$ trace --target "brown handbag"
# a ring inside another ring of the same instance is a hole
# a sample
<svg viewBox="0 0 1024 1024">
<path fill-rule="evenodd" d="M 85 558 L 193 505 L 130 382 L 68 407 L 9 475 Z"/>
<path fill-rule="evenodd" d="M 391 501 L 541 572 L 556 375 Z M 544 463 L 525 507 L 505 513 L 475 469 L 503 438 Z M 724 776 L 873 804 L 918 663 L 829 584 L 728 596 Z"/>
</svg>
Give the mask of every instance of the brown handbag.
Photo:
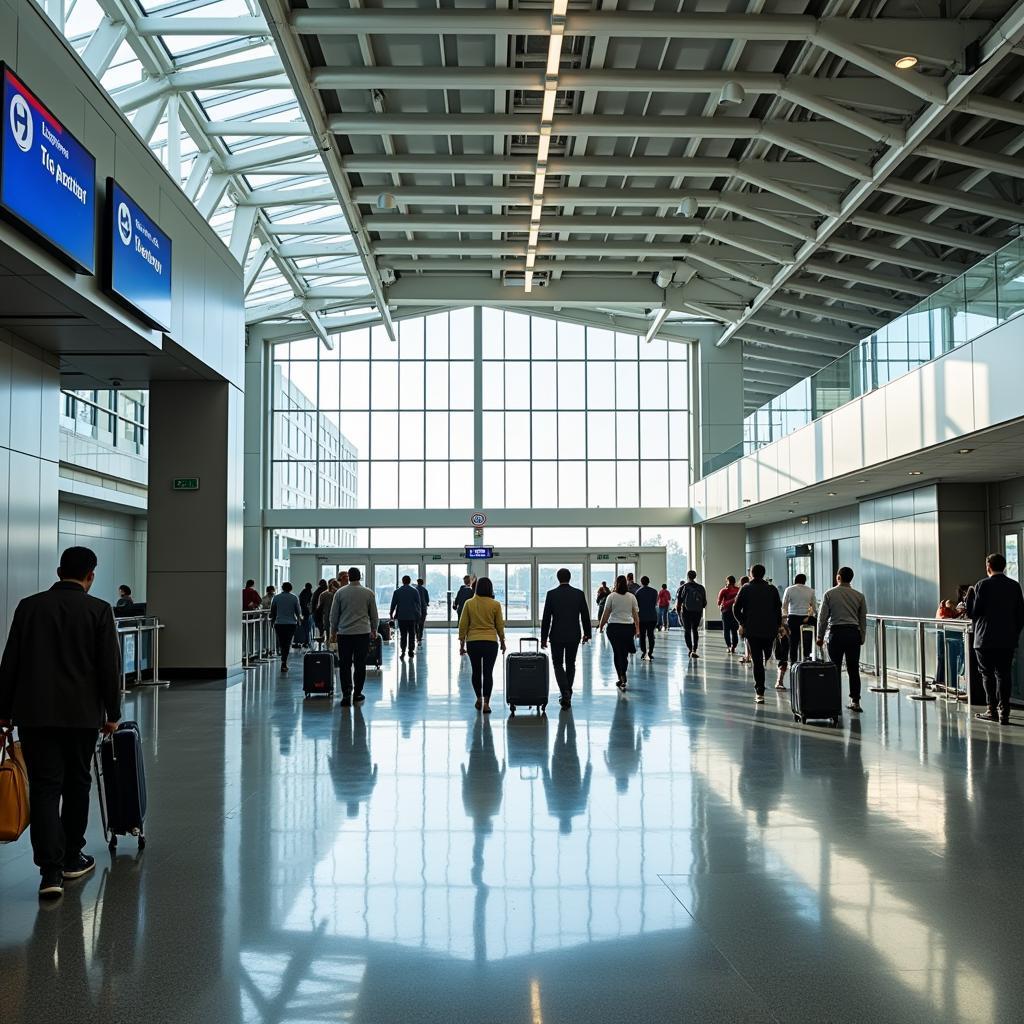
<svg viewBox="0 0 1024 1024">
<path fill-rule="evenodd" d="M 4 843 L 16 841 L 29 826 L 29 788 L 27 772 L 21 749 L 21 744 L 13 739 L 12 730 L 0 730 L 0 842 Z"/>
</svg>

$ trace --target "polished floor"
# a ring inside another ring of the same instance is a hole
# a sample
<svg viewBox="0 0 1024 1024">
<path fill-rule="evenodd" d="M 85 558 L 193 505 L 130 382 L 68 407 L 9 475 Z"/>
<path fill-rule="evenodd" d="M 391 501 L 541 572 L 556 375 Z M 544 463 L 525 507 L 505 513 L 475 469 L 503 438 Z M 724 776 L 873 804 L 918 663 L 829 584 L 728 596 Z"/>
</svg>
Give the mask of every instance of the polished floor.
<svg viewBox="0 0 1024 1024">
<path fill-rule="evenodd" d="M 660 637 L 655 662 L 634 666 L 628 696 L 617 694 L 605 641 L 584 649 L 573 710 L 507 720 L 497 695 L 490 719 L 474 712 L 468 673 L 449 634 L 436 631 L 411 664 L 387 644 L 383 671 L 369 676 L 366 704 L 352 711 L 302 699 L 299 677 L 264 665 L 233 686 L 182 685 L 129 697 L 128 712 L 140 722 L 146 741 L 150 804 L 145 853 L 126 839 L 111 859 L 93 822 L 91 844 L 101 869 L 51 906 L 38 905 L 28 839 L 0 849 L 0 1021 L 234 1023 L 355 1021 L 364 1024 L 594 1024 L 662 1022 L 1020 1022 L 1024 1017 L 1022 862 L 1024 729 L 974 723 L 963 708 L 911 703 L 906 693 L 866 697 L 864 715 L 836 729 L 794 725 L 784 694 L 755 707 L 747 669 L 726 658 L 712 634 L 704 659 L 689 663 L 679 633 Z"/>
</svg>

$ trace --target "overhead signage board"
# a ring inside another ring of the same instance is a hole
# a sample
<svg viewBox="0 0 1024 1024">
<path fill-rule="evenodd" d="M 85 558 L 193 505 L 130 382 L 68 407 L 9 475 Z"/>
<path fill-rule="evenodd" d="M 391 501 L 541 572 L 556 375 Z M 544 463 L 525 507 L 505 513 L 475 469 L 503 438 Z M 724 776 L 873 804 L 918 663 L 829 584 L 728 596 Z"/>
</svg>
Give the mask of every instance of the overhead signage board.
<svg viewBox="0 0 1024 1024">
<path fill-rule="evenodd" d="M 170 238 L 115 180 L 107 178 L 107 288 L 113 296 L 158 329 L 169 330 L 171 315 L 172 244 Z"/>
<path fill-rule="evenodd" d="M 493 547 L 476 547 L 466 546 L 466 558 L 470 560 L 490 560 L 493 556 Z"/>
<path fill-rule="evenodd" d="M 198 477 L 193 478 L 174 478 L 172 481 L 172 490 L 177 491 L 199 491 L 200 481 Z"/>
<path fill-rule="evenodd" d="M 80 273 L 91 273 L 95 270 L 96 228 L 95 191 L 95 159 L 8 67 L 2 65 L 3 82 L 2 131 L 0 135 L 0 210 Z"/>
</svg>

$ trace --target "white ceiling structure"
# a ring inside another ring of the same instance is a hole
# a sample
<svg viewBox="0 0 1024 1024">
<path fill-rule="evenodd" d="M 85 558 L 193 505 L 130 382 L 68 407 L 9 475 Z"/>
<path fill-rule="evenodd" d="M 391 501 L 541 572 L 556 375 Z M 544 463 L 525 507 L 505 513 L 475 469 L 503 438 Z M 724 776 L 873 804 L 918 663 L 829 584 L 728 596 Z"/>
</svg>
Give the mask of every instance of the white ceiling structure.
<svg viewBox="0 0 1024 1024">
<path fill-rule="evenodd" d="M 525 0 L 374 0 L 372 7 L 357 0 L 184 0 L 146 9 L 135 0 L 48 0 L 47 10 L 245 266 L 249 322 L 294 331 L 297 319 L 324 339 L 353 323 L 384 322 L 427 310 L 485 303 L 681 338 L 695 321 L 722 325 L 721 343 L 744 342 L 747 406 L 754 407 L 803 377 L 1003 244 L 1017 230 L 1024 170 L 1024 4 L 993 0 L 912 3 L 908 0 Z"/>
</svg>

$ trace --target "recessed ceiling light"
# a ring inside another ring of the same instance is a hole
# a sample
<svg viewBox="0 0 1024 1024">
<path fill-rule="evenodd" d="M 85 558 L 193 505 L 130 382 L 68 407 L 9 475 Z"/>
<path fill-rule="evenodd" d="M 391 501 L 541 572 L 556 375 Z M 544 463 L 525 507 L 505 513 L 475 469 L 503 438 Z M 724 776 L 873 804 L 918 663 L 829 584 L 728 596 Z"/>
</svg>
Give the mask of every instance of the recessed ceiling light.
<svg viewBox="0 0 1024 1024">
<path fill-rule="evenodd" d="M 833 492 L 829 491 L 831 492 L 827 492 L 827 496 L 837 496 L 837 492 Z"/>
<path fill-rule="evenodd" d="M 800 521 L 802 525 L 806 525 L 809 523 L 809 519 L 805 517 L 800 520 Z"/>
<path fill-rule="evenodd" d="M 857 481 L 860 484 L 865 484 L 868 482 L 867 479 L 861 479 Z"/>
<path fill-rule="evenodd" d="M 922 471 L 916 470 L 910 470 L 912 471 L 908 471 L 908 475 L 913 476 L 918 476 L 922 475 Z"/>
<path fill-rule="evenodd" d="M 918 60 L 917 56 L 908 55 L 901 57 L 895 61 L 895 67 L 900 70 L 908 70 L 913 68 L 918 65 Z"/>
<path fill-rule="evenodd" d="M 957 450 L 959 455 L 965 455 L 973 452 L 975 450 L 972 448 L 962 448 Z"/>
</svg>

